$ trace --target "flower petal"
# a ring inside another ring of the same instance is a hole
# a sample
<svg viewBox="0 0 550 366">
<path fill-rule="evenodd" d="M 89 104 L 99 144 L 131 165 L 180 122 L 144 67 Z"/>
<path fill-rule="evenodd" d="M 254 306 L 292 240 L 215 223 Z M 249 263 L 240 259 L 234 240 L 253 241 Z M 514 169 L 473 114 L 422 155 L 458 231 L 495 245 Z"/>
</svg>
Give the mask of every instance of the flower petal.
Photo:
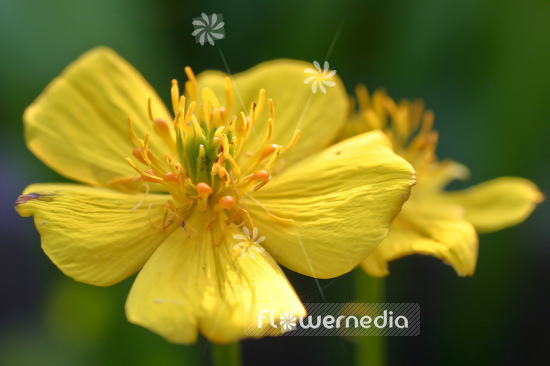
<svg viewBox="0 0 550 366">
<path fill-rule="evenodd" d="M 535 208 L 537 204 L 543 201 L 544 197 L 535 184 L 526 179 L 513 177 L 503 177 L 488 181 L 478 185 L 462 191 L 445 192 L 441 193 L 446 200 L 464 207 L 465 211 L 464 218 L 473 224 L 479 232 L 489 232 L 499 230 L 509 226 L 515 225 L 521 222 L 527 218 Z"/>
<path fill-rule="evenodd" d="M 304 71 L 313 65 L 305 62 L 290 60 L 276 60 L 263 63 L 247 71 L 234 76 L 235 83 L 234 88 L 241 94 L 244 107 L 236 93 L 230 113 L 235 114 L 243 110 L 248 111 L 252 102 L 257 102 L 259 90 L 263 87 L 266 91 L 266 99 L 272 99 L 275 107 L 275 122 L 272 142 L 285 146 L 291 141 L 297 126 L 301 131 L 301 138 L 295 146 L 278 159 L 284 159 L 287 164 L 296 161 L 321 150 L 333 142 L 344 124 L 348 110 L 348 96 L 341 81 L 336 75 L 331 79 L 338 84 L 326 94 L 312 94 L 310 87 L 304 85 L 305 76 Z M 224 73 L 210 71 L 199 74 L 198 79 L 200 87 L 210 87 L 221 101 L 225 100 L 224 91 Z M 258 143 L 262 143 L 267 133 L 269 113 L 267 103 L 264 109 L 256 121 L 255 127 L 257 138 L 252 135 L 248 140 L 245 149 L 249 151 L 255 151 Z"/>
<path fill-rule="evenodd" d="M 394 154 L 386 136 L 381 131 L 373 131 L 341 142 L 310 158 L 299 163 L 273 178 L 271 182 L 252 195 L 245 195 L 247 209 L 266 240 L 263 245 L 279 263 L 299 273 L 320 278 L 330 278 L 348 272 L 361 262 L 386 236 L 391 222 L 407 199 L 414 181 L 414 170 L 405 160 Z M 272 218 L 267 214 L 266 209 L 273 215 L 286 219 L 293 219 L 294 223 L 284 223 Z"/>
<path fill-rule="evenodd" d="M 462 276 L 473 275 L 477 261 L 478 247 L 478 238 L 474 228 L 470 223 L 460 217 L 460 208 L 454 214 L 443 206 L 422 204 L 426 209 L 419 209 L 423 206 L 414 205 L 412 198 L 415 193 L 413 188 L 411 200 L 405 203 L 402 211 L 392 224 L 388 236 L 362 263 L 362 267 L 369 275 L 377 277 L 388 275 L 388 262 L 412 254 L 432 255 L 453 266 L 456 272 Z"/>
<path fill-rule="evenodd" d="M 218 221 L 213 230 L 204 231 L 204 227 L 211 218 L 199 213 L 194 213 L 187 222 L 202 233 L 202 238 L 194 234 L 189 240 L 182 229 L 176 230 L 156 251 L 139 274 L 130 292 L 126 305 L 126 313 L 130 322 L 143 326 L 159 334 L 171 342 L 180 343 L 192 343 L 196 340 L 198 328 L 209 340 L 220 343 L 230 343 L 244 337 L 245 322 L 243 310 L 247 304 L 262 303 L 272 303 L 287 304 L 287 309 L 295 314 L 305 314 L 305 310 L 279 266 L 270 256 L 256 256 L 255 260 L 247 256 L 241 259 L 240 252 L 232 249 L 233 244 L 229 231 L 238 232 L 236 228 L 229 229 L 220 245 L 215 245 L 224 228 L 223 222 Z"/>
<path fill-rule="evenodd" d="M 41 236 L 42 248 L 54 263 L 68 276 L 78 281 L 99 286 L 107 286 L 117 283 L 139 270 L 154 251 L 166 238 L 171 231 L 171 227 L 164 232 L 154 227 L 150 222 L 161 223 L 164 210 L 160 208 L 148 208 L 152 203 L 165 203 L 169 195 L 149 194 L 135 210 L 143 195 L 132 195 L 120 193 L 114 190 L 82 186 L 75 184 L 36 184 L 27 187 L 16 203 L 16 209 L 22 217 L 34 216 L 34 222 Z"/>
<path fill-rule="evenodd" d="M 431 194 L 443 189 L 452 181 L 457 179 L 462 180 L 467 179 L 470 175 L 469 169 L 466 166 L 451 160 L 445 160 L 440 162 L 432 164 L 425 168 L 419 173 L 418 180 L 419 186 L 422 185 L 422 190 L 430 193 Z"/>
<path fill-rule="evenodd" d="M 135 69 L 112 50 L 102 47 L 89 51 L 65 69 L 61 76 L 55 79 L 25 112 L 24 116 L 25 128 L 25 136 L 29 149 L 46 164 L 64 176 L 74 180 L 96 186 L 104 186 L 116 178 L 135 175 L 135 172 L 124 159 L 130 157 L 134 148 L 129 137 L 127 124 L 128 116 L 132 118 L 135 131 L 142 138 L 151 130 L 152 124 L 148 117 L 147 100 L 151 97 L 154 117 L 170 121 L 171 117 L 163 104 L 155 92 Z M 150 140 L 151 150 L 160 155 L 168 152 L 166 144 L 153 133 Z"/>
</svg>

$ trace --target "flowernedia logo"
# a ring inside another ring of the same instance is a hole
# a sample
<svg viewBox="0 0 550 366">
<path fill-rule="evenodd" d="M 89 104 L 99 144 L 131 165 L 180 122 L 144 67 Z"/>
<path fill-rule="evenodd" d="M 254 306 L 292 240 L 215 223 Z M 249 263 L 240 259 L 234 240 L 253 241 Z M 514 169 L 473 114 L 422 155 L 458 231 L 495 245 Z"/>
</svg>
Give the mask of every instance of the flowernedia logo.
<svg viewBox="0 0 550 366">
<path fill-rule="evenodd" d="M 420 332 L 420 308 L 418 304 L 412 303 L 334 303 L 325 303 L 304 304 L 307 310 L 307 316 L 295 317 L 293 313 L 284 311 L 284 304 L 251 304 L 245 310 L 245 336 L 266 336 L 273 335 L 296 336 L 417 336 Z"/>
</svg>

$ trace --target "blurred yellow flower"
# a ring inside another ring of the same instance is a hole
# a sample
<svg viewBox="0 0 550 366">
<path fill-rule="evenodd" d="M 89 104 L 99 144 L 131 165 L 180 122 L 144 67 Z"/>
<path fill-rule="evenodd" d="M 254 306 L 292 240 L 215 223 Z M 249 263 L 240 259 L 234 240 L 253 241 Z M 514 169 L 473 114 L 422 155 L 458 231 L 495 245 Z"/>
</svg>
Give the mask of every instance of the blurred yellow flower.
<svg viewBox="0 0 550 366">
<path fill-rule="evenodd" d="M 478 232 L 491 232 L 519 223 L 526 219 L 543 198 L 536 185 L 526 179 L 514 177 L 503 177 L 486 182 L 462 191 L 444 191 L 445 186 L 454 179 L 466 179 L 470 173 L 466 167 L 450 160 L 438 161 L 435 155 L 438 133 L 432 130 L 434 118 L 433 112 L 424 110 L 424 104 L 419 100 L 412 102 L 403 99 L 398 105 L 380 89 L 370 96 L 364 86 L 359 86 L 356 91 L 359 107 L 357 113 L 351 105 L 350 118 L 341 138 L 352 136 L 367 131 L 383 130 L 393 143 L 394 151 L 412 164 L 417 173 L 417 185 L 413 188 L 409 201 L 404 204 L 401 212 L 392 224 L 388 236 L 362 263 L 362 267 L 369 275 L 379 277 L 389 274 L 388 262 L 407 255 L 416 254 L 432 255 L 453 266 L 456 272 L 462 276 L 473 275 L 478 253 Z"/>
<path fill-rule="evenodd" d="M 328 94 L 311 95 L 309 88 L 303 84 L 303 71 L 309 63 L 287 60 L 266 62 L 231 79 L 221 72 L 205 72 L 197 77 L 187 68 L 186 96 L 181 96 L 176 80 L 171 83 L 172 116 L 157 95 L 136 70 L 110 49 L 98 48 L 83 55 L 54 80 L 24 114 L 26 142 L 33 153 L 58 173 L 84 184 L 37 184 L 27 187 L 15 204 L 21 216 L 33 216 L 46 254 L 67 275 L 81 282 L 101 286 L 113 285 L 139 271 L 125 306 L 128 319 L 180 344 L 195 342 L 199 330 L 210 340 L 224 344 L 244 337 L 243 307 L 248 303 L 285 303 L 284 310 L 300 316 L 306 312 L 277 262 L 302 274 L 323 278 L 338 276 L 357 266 L 386 235 L 390 223 L 408 196 L 415 179 L 412 166 L 393 152 L 387 136 L 375 130 L 329 147 L 345 123 L 348 100 L 341 82 L 334 77 L 335 85 Z M 237 240 L 243 228 L 254 234 L 256 256 L 244 256 Z M 309 109 L 301 123 L 301 133 L 294 130 L 307 100 L 311 99 Z M 233 88 L 241 92 L 234 99 Z M 266 240 L 255 239 L 259 232 Z"/>
</svg>

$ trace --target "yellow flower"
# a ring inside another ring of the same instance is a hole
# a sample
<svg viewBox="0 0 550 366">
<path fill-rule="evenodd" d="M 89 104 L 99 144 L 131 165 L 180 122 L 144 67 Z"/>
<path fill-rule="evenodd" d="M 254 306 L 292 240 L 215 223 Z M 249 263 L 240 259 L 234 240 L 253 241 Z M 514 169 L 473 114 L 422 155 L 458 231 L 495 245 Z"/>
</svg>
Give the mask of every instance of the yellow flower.
<svg viewBox="0 0 550 366">
<path fill-rule="evenodd" d="M 417 184 L 413 189 L 409 201 L 404 204 L 401 212 L 392 224 L 388 235 L 361 265 L 369 275 L 380 277 L 389 274 L 388 262 L 407 255 L 416 254 L 432 255 L 453 266 L 460 276 L 474 275 L 478 251 L 478 232 L 491 232 L 519 223 L 526 219 L 543 198 L 536 185 L 526 179 L 514 177 L 503 177 L 486 182 L 462 191 L 444 191 L 445 186 L 454 179 L 466 179 L 469 174 L 467 167 L 449 160 L 438 161 L 434 155 L 438 138 L 437 132 L 432 130 L 434 118 L 433 111 L 424 111 L 423 102 L 403 100 L 398 105 L 382 91 L 377 91 L 370 97 L 365 87 L 361 86 L 355 89 L 360 108 L 357 114 L 351 106 L 351 116 L 343 135 L 350 136 L 372 130 L 384 130 L 393 143 L 395 152 L 410 162 L 417 172 Z"/>
<path fill-rule="evenodd" d="M 299 316 L 306 312 L 277 262 L 307 276 L 328 278 L 344 274 L 359 264 L 386 235 L 390 223 L 409 194 L 415 178 L 412 166 L 392 152 L 389 140 L 380 132 L 371 132 L 329 147 L 343 126 L 349 101 L 339 79 L 328 94 L 311 95 L 308 87 L 303 84 L 303 71 L 309 63 L 286 60 L 267 62 L 234 77 L 236 94 L 230 78 L 219 72 L 205 72 L 196 78 L 187 67 L 186 97 L 180 95 L 178 84 L 172 81 L 172 116 L 152 89 L 135 69 L 111 50 L 100 47 L 85 54 L 66 69 L 24 113 L 26 142 L 33 153 L 58 173 L 84 184 L 39 184 L 28 186 L 15 204 L 21 216 L 33 216 L 45 252 L 64 273 L 80 282 L 108 287 L 139 271 L 126 303 L 126 317 L 176 343 L 194 343 L 199 329 L 210 340 L 224 344 L 244 337 L 244 306 L 254 303 L 285 303 L 284 310 Z M 237 238 L 245 230 L 254 234 L 255 256 L 243 256 Z M 301 133 L 295 130 L 307 100 L 311 98 L 309 108 L 301 123 Z"/>
</svg>

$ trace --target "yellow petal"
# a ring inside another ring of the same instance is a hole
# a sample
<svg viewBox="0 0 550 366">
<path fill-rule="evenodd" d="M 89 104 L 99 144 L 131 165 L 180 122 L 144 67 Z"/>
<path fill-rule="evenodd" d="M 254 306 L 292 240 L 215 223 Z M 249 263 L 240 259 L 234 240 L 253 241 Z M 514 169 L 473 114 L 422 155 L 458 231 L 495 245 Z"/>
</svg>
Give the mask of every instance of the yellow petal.
<svg viewBox="0 0 550 366">
<path fill-rule="evenodd" d="M 272 142 L 286 147 L 291 140 L 297 127 L 301 130 L 301 136 L 297 144 L 290 150 L 282 155 L 280 159 L 284 159 L 286 164 L 296 161 L 321 150 L 335 140 L 338 134 L 343 127 L 348 111 L 348 99 L 347 94 L 341 81 L 337 75 L 330 78 L 337 85 L 327 88 L 326 94 L 321 92 L 313 93 L 310 84 L 304 84 L 304 80 L 311 75 L 304 72 L 305 68 L 313 68 L 312 64 L 303 61 L 287 60 L 277 60 L 262 63 L 247 71 L 234 76 L 235 81 L 233 103 L 230 114 L 236 114 L 240 111 L 248 111 L 252 102 L 257 102 L 259 90 L 264 87 L 266 94 L 266 99 L 272 99 L 275 107 L 275 122 Z M 201 73 L 198 77 L 200 87 L 210 87 L 216 94 L 220 100 L 224 101 L 224 73 L 211 71 Z M 256 121 L 255 130 L 247 141 L 246 150 L 254 151 L 258 143 L 262 142 L 267 133 L 269 112 L 266 104 L 264 110 Z"/>
<path fill-rule="evenodd" d="M 124 159 L 131 156 L 134 146 L 131 142 L 128 132 L 128 117 L 132 118 L 135 130 L 139 137 L 144 139 L 146 133 L 152 131 L 152 123 L 148 117 L 148 98 L 152 98 L 152 106 L 154 117 L 171 121 L 171 117 L 155 92 L 135 69 L 112 50 L 101 47 L 88 52 L 67 67 L 60 77 L 55 79 L 24 113 L 25 136 L 29 149 L 46 164 L 64 176 L 74 180 L 96 186 L 104 186 L 115 178 L 137 175 Z M 167 146 L 153 133 L 150 140 L 151 150 L 160 155 L 168 153 Z"/>
<path fill-rule="evenodd" d="M 521 222 L 527 218 L 535 208 L 537 204 L 543 201 L 544 197 L 535 184 L 526 179 L 513 177 L 501 177 L 503 178 L 494 179 L 462 191 L 447 192 L 443 192 L 443 197 L 448 201 L 464 207 L 465 211 L 465 219 L 473 224 L 479 232 L 489 232 L 499 230 L 509 226 L 515 225 Z"/>
<path fill-rule="evenodd" d="M 170 228 L 165 232 L 152 226 L 151 220 L 160 226 L 164 210 L 159 207 L 148 208 L 153 203 L 164 204 L 169 196 L 157 194 L 149 194 L 138 208 L 132 211 L 144 196 L 123 194 L 109 189 L 88 187 L 75 184 L 37 184 L 27 187 L 16 203 L 16 209 L 22 217 L 34 216 L 34 222 L 41 236 L 42 248 L 54 263 L 67 275 L 78 281 L 99 286 L 107 286 L 117 283 L 139 270 L 154 251 L 169 234 Z"/>
<path fill-rule="evenodd" d="M 431 194 L 437 193 L 438 191 L 443 189 L 452 181 L 457 179 L 464 180 L 468 178 L 470 174 L 469 169 L 465 166 L 459 163 L 450 160 L 446 160 L 436 163 L 430 164 L 424 169 L 418 172 L 418 183 L 422 191 Z M 418 187 L 414 191 L 419 191 Z"/>
<path fill-rule="evenodd" d="M 273 178 L 271 182 L 252 195 L 245 195 L 246 205 L 257 227 L 266 237 L 265 246 L 279 263 L 299 273 L 320 278 L 330 278 L 348 272 L 361 262 L 386 236 L 391 222 L 407 199 L 414 181 L 414 171 L 406 161 L 394 154 L 386 136 L 381 131 L 373 131 L 341 142 L 310 158 L 295 165 Z M 266 210 L 277 217 L 294 220 L 294 223 L 283 223 L 267 215 Z"/>
<path fill-rule="evenodd" d="M 130 322 L 143 326 L 159 334 L 171 342 L 188 344 L 196 341 L 198 328 L 208 340 L 220 343 L 230 343 L 244 337 L 245 322 L 244 312 L 246 304 L 261 303 L 271 303 L 286 304 L 285 309 L 294 313 L 296 317 L 305 314 L 305 310 L 281 269 L 267 253 L 256 253 L 254 258 L 247 255 L 242 259 L 240 248 L 233 249 L 240 242 L 232 236 L 239 233 L 236 228 L 227 230 L 222 241 L 216 245 L 224 229 L 223 221 L 219 220 L 212 230 L 203 230 L 212 218 L 206 213 L 194 212 L 187 222 L 192 232 L 192 237 L 188 239 L 183 229 L 176 230 L 158 249 L 140 272 L 132 288 L 126 304 L 126 313 Z"/>
<path fill-rule="evenodd" d="M 379 277 L 389 275 L 388 262 L 409 255 L 418 254 L 434 256 L 453 266 L 456 272 L 462 276 L 473 275 L 476 265 L 478 249 L 478 238 L 474 228 L 470 223 L 460 217 L 460 208 L 456 207 L 454 212 L 453 207 L 434 204 L 420 203 L 421 206 L 416 205 L 412 198 L 415 193 L 413 188 L 411 200 L 404 204 L 402 212 L 393 222 L 387 237 L 369 256 L 362 264 L 363 269 L 371 276 Z"/>
</svg>

